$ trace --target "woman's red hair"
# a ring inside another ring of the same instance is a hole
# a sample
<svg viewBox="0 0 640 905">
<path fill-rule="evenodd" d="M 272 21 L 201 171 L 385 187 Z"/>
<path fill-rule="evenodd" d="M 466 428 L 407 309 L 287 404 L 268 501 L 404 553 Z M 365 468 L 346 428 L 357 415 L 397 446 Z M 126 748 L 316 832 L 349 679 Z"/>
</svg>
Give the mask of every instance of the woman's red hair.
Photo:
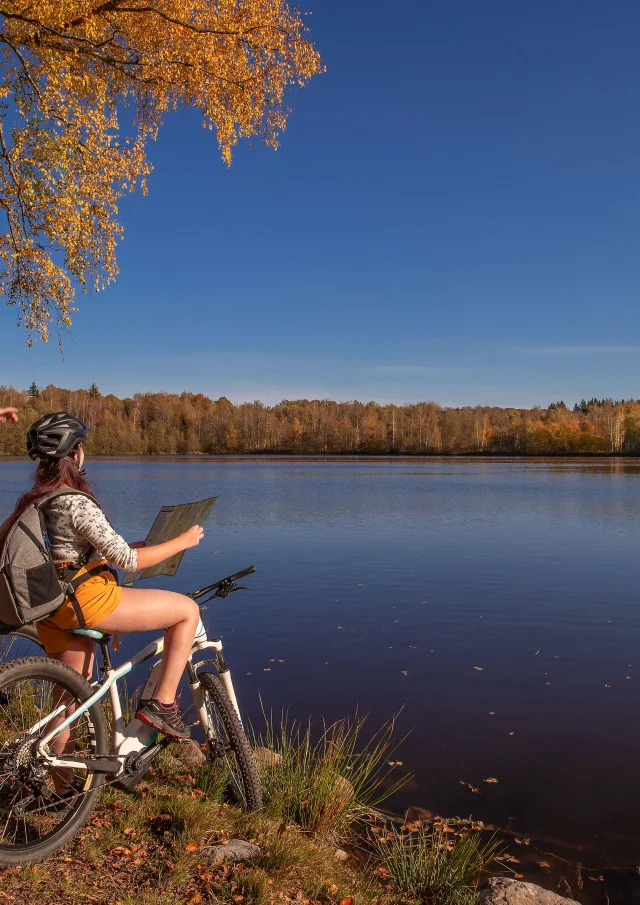
<svg viewBox="0 0 640 905">
<path fill-rule="evenodd" d="M 20 496 L 12 513 L 5 523 L 3 534 L 11 528 L 29 506 L 37 502 L 49 494 L 59 489 L 66 487 L 86 493 L 92 493 L 89 485 L 83 478 L 77 465 L 70 456 L 59 459 L 41 460 L 34 474 L 32 488 Z"/>
</svg>

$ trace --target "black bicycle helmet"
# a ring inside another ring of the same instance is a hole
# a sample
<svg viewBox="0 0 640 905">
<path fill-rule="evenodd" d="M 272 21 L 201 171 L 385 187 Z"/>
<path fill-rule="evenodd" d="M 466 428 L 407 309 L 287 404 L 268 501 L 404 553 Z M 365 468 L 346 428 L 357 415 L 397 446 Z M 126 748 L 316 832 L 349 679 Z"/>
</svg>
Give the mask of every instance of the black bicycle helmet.
<svg viewBox="0 0 640 905">
<path fill-rule="evenodd" d="M 89 430 L 88 426 L 79 419 L 66 412 L 48 413 L 30 426 L 27 436 L 27 453 L 33 459 L 59 459 L 70 455 L 75 447 L 84 440 Z"/>
</svg>

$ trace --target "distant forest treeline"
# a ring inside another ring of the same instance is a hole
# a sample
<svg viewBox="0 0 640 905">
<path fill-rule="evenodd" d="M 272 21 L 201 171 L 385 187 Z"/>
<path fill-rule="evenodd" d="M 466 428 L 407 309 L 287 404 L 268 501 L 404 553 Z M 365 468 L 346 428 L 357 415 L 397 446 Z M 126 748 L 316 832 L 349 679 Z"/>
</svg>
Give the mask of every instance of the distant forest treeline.
<svg viewBox="0 0 640 905">
<path fill-rule="evenodd" d="M 569 409 L 564 402 L 553 403 L 546 408 L 443 407 L 434 402 L 400 405 L 322 400 L 297 400 L 266 406 L 258 402 L 235 405 L 223 396 L 215 401 L 202 394 L 141 393 L 125 399 L 102 394 L 94 384 L 87 390 L 70 390 L 49 386 L 41 390 L 33 384 L 27 392 L 0 386 L 0 404 L 20 406 L 20 424 L 0 424 L 0 455 L 24 455 L 26 427 L 48 411 L 67 410 L 86 421 L 93 428 L 86 444 L 88 453 L 108 455 L 171 454 L 237 454 L 260 453 L 319 454 L 497 454 L 534 455 L 640 454 L 640 401 L 584 400 Z"/>
</svg>

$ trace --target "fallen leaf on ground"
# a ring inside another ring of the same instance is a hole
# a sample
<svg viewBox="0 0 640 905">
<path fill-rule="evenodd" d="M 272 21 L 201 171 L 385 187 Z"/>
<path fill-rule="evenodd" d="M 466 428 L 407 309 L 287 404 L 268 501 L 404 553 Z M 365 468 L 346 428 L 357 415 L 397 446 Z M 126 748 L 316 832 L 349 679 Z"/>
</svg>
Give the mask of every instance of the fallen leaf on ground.
<svg viewBox="0 0 640 905">
<path fill-rule="evenodd" d="M 331 895 L 336 895 L 334 894 L 338 892 L 338 886 L 335 884 L 331 884 L 328 889 L 328 893 Z"/>
<path fill-rule="evenodd" d="M 194 842 L 188 842 L 185 847 L 186 852 L 192 852 L 197 851 L 199 847 L 198 843 Z"/>
</svg>

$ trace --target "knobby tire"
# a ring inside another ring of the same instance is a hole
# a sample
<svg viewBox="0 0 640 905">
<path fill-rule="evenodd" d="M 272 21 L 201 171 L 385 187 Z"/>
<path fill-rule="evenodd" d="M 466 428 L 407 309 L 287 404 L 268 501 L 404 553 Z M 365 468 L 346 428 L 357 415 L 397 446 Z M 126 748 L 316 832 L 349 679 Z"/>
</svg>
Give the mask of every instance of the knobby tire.
<svg viewBox="0 0 640 905">
<path fill-rule="evenodd" d="M 259 774 L 252 750 L 236 712 L 220 679 L 211 672 L 198 673 L 207 708 L 216 710 L 223 726 L 238 766 L 243 787 L 241 794 L 244 800 L 239 803 L 248 811 L 260 810 L 263 805 L 262 788 Z M 214 748 L 209 740 L 210 748 L 214 754 Z"/>
</svg>

